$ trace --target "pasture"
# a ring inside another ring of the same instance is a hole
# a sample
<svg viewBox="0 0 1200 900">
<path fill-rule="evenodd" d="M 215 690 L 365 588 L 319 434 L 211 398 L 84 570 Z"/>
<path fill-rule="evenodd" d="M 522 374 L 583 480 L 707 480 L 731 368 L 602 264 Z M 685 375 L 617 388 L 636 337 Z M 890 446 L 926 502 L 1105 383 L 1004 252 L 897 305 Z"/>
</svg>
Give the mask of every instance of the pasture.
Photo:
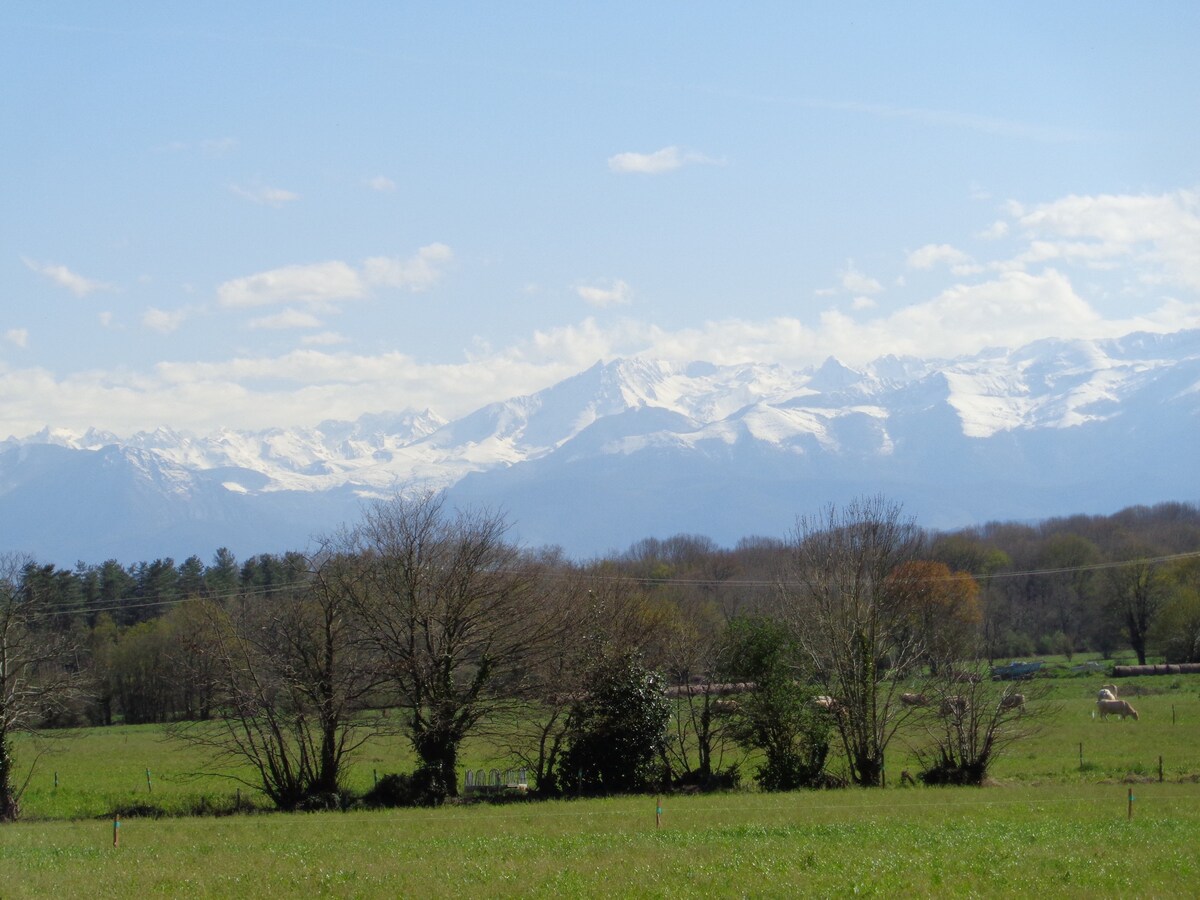
<svg viewBox="0 0 1200 900">
<path fill-rule="evenodd" d="M 1200 827 L 1200 676 L 1128 679 L 1119 686 L 1141 714 L 1140 722 L 1092 719 L 1099 677 L 1051 679 L 1039 730 L 998 761 L 986 788 L 899 787 L 899 771 L 916 765 L 908 745 L 921 739 L 916 730 L 902 732 L 889 751 L 887 789 L 766 794 L 749 789 L 703 796 L 665 795 L 659 826 L 654 797 L 447 806 L 440 809 L 152 818 L 126 815 L 121 821 L 119 849 L 112 846 L 112 810 L 154 807 L 170 813 L 233 805 L 235 785 L 210 773 L 198 750 L 164 742 L 157 726 L 120 726 L 69 733 L 48 742 L 23 801 L 26 821 L 0 828 L 0 897 L 146 894 L 212 896 L 314 894 L 328 896 L 744 896 L 1050 893 L 1054 896 L 1157 896 L 1194 894 L 1200 875 L 1195 837 Z M 373 775 L 412 768 L 401 737 L 365 747 L 352 770 L 350 787 L 360 793 L 371 786 Z M 504 766 L 488 741 L 477 741 L 465 750 L 462 763 L 473 767 Z M 27 763 L 35 747 L 23 741 L 18 762 Z"/>
</svg>

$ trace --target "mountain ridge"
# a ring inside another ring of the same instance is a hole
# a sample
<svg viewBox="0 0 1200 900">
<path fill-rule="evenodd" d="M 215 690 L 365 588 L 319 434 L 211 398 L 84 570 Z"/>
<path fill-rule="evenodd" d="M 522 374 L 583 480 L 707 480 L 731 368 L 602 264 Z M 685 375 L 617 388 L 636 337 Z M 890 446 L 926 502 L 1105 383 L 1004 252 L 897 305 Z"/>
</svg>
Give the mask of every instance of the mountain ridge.
<svg viewBox="0 0 1200 900">
<path fill-rule="evenodd" d="M 520 540 L 560 545 L 575 555 L 607 551 L 653 533 L 695 531 L 729 543 L 749 534 L 786 531 L 795 515 L 857 494 L 884 493 L 902 503 L 927 527 L 955 527 L 988 520 L 1105 511 L 1136 503 L 1191 499 L 1200 493 L 1200 467 L 1192 459 L 1200 424 L 1200 328 L 1163 335 L 1138 332 L 1105 340 L 1047 340 L 943 360 L 888 356 L 856 369 L 829 357 L 819 366 L 793 370 L 777 364 L 672 363 L 640 357 L 602 361 L 539 392 L 489 404 L 452 421 L 429 409 L 368 413 L 353 421 L 328 420 L 310 427 L 196 435 L 164 427 L 121 438 L 93 427 L 80 434 L 50 426 L 33 435 L 0 441 L 0 548 L 58 560 L 180 556 L 227 546 L 242 555 L 296 549 L 357 515 L 361 502 L 407 487 L 445 488 L 456 503 L 485 503 L 507 510 Z"/>
</svg>

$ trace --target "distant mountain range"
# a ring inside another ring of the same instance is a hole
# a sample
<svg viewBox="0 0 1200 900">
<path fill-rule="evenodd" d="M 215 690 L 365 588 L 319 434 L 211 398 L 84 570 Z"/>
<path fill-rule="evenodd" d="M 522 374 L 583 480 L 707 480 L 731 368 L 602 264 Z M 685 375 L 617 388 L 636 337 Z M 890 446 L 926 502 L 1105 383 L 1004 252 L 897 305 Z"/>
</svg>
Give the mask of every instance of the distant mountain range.
<svg viewBox="0 0 1200 900">
<path fill-rule="evenodd" d="M 221 545 L 245 556 L 309 547 L 312 537 L 356 519 L 364 498 L 387 496 L 399 488 L 426 485 L 447 489 L 453 502 L 503 509 L 514 524 L 513 535 L 528 545 L 556 544 L 578 558 L 596 555 L 649 536 L 702 533 L 727 546 L 750 534 L 783 537 L 799 515 L 864 494 L 884 494 L 929 528 L 950 528 L 989 521 L 1112 512 L 1132 504 L 1200 500 L 1200 329 L 1093 341 L 1050 340 L 948 360 L 884 357 L 859 370 L 830 359 L 817 369 L 796 370 L 773 365 L 674 365 L 647 359 L 621 359 L 598 364 L 541 392 L 489 405 L 452 422 L 429 410 L 365 415 L 354 422 L 328 421 L 314 427 L 198 435 L 161 429 L 124 438 L 93 430 L 78 434 L 55 429 L 0 442 L 0 551 L 24 551 L 60 565 L 210 555 Z"/>
</svg>

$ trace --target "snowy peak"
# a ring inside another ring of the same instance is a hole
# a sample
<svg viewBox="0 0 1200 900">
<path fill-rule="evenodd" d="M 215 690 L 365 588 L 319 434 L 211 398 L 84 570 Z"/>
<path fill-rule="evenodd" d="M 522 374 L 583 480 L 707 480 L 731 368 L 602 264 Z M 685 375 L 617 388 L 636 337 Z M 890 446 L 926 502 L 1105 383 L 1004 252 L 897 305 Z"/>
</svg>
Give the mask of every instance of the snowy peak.
<svg viewBox="0 0 1200 900">
<path fill-rule="evenodd" d="M 1050 340 L 946 360 L 886 357 L 856 369 L 830 358 L 814 370 L 755 364 L 672 363 L 639 357 L 601 362 L 542 391 L 491 404 L 450 423 L 429 410 L 377 413 L 305 427 L 192 434 L 163 427 L 122 439 L 96 429 L 79 434 L 55 428 L 0 444 L 0 547 L 36 550 L 71 537 L 63 523 L 80 521 L 69 558 L 87 558 L 87 543 L 113 525 L 104 518 L 88 523 L 86 510 L 126 509 L 130 534 L 185 519 L 189 534 L 212 528 L 214 547 L 231 543 L 216 534 L 234 527 L 254 536 L 311 534 L 335 524 L 317 517 L 352 512 L 360 497 L 383 496 L 400 485 L 430 485 L 512 510 L 515 520 L 529 519 L 529 533 L 561 543 L 593 526 L 570 514 L 573 502 L 609 509 L 594 526 L 610 535 L 623 522 L 629 541 L 647 532 L 633 517 L 718 536 L 739 521 L 755 532 L 754 512 L 835 498 L 839 491 L 898 491 L 901 499 L 963 517 L 976 484 L 1004 483 L 982 493 L 975 519 L 1076 512 L 1125 484 L 1130 470 L 1168 495 L 1123 497 L 1121 503 L 1193 498 L 1200 493 L 1192 450 L 1200 418 L 1200 329 L 1168 335 L 1135 334 L 1101 341 Z M 1069 505 L 1043 509 L 1059 484 L 1076 486 Z M 56 505 L 46 497 L 54 492 L 83 499 Z"/>
</svg>

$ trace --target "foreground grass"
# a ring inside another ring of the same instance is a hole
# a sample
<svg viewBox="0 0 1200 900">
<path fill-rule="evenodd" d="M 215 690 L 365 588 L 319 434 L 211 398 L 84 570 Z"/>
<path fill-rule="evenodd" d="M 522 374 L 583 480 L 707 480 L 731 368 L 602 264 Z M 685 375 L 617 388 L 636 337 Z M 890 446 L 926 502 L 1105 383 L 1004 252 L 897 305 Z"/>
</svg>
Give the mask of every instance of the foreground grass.
<svg viewBox="0 0 1200 900">
<path fill-rule="evenodd" d="M 1200 825 L 1200 784 L 1156 784 L 1137 787 L 1133 820 L 1127 819 L 1127 789 L 1121 785 L 823 792 L 782 795 L 741 794 L 664 798 L 661 829 L 656 827 L 653 797 L 417 810 L 122 821 L 120 848 L 112 848 L 112 823 L 101 821 L 22 823 L 0 829 L 0 896 L 294 896 L 676 896 L 984 895 L 1048 893 L 1053 896 L 1191 896 L 1200 882 L 1195 836 Z"/>
</svg>

